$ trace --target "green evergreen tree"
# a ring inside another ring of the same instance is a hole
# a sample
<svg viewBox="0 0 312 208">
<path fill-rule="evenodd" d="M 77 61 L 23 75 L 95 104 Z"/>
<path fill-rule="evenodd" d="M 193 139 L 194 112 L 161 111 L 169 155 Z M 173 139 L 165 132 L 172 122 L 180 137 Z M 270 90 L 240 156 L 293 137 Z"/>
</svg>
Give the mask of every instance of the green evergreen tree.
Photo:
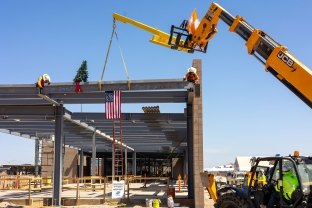
<svg viewBox="0 0 312 208">
<path fill-rule="evenodd" d="M 82 82 L 80 81 L 86 82 L 88 81 L 88 77 L 87 62 L 88 61 L 84 60 L 81 65 L 77 72 L 77 73 L 73 81 L 76 82 Z"/>
</svg>

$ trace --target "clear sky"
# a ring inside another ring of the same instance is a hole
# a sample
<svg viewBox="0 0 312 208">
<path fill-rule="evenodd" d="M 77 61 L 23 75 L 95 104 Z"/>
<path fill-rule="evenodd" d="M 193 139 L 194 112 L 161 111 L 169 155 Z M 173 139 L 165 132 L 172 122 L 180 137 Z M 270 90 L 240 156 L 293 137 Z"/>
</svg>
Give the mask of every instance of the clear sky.
<svg viewBox="0 0 312 208">
<path fill-rule="evenodd" d="M 182 78 L 194 59 L 201 59 L 203 68 L 204 156 L 204 168 L 234 162 L 236 156 L 274 155 L 278 153 L 283 155 L 291 153 L 297 148 L 302 154 L 311 155 L 312 115 L 311 109 L 271 75 L 265 71 L 264 66 L 252 56 L 248 55 L 245 43 L 239 36 L 228 31 L 228 27 L 221 21 L 219 25 L 219 32 L 210 43 L 206 54 L 187 54 L 158 46 L 148 42 L 151 36 L 149 33 L 129 25 L 117 22 L 117 31 L 131 80 L 154 79 L 173 79 Z M 195 0 L 123 1 L 119 0 L 111 1 L 95 0 L 91 1 L 73 0 L 61 1 L 23 0 L 3 0 L 0 4 L 0 42 L 1 84 L 33 84 L 39 75 L 47 72 L 51 77 L 53 82 L 71 82 L 83 60 L 88 61 L 89 81 L 99 81 L 101 76 L 112 28 L 112 13 L 116 12 L 168 32 L 172 24 L 179 25 L 183 19 L 188 19 L 193 9 L 197 9 L 200 19 L 212 3 L 208 0 Z M 271 0 L 247 1 L 220 0 L 216 1 L 233 15 L 241 15 L 253 26 L 263 30 L 281 44 L 286 46 L 300 61 L 309 67 L 312 67 L 311 51 L 312 45 L 311 37 L 312 1 L 308 0 L 294 1 Z M 5 134 L 0 134 L 0 164 L 34 163 L 34 141 Z M 103 80 L 126 80 L 116 40 L 114 40 Z M 183 112 L 183 107 L 163 106 L 160 112 Z M 124 112 L 140 112 L 141 106 L 131 106 L 124 107 Z M 96 106 L 83 106 L 83 111 L 96 111 L 103 108 Z M 72 111 L 81 111 L 79 106 L 69 106 Z"/>
</svg>

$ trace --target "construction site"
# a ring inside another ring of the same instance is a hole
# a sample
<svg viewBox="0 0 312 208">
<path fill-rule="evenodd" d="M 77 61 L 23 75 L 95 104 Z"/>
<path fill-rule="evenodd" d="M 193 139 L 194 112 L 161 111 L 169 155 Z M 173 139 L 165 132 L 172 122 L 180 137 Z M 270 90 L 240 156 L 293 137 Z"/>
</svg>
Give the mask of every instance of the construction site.
<svg viewBox="0 0 312 208">
<path fill-rule="evenodd" d="M 179 25 L 172 25 L 169 31 L 165 32 L 147 24 L 113 12 L 113 24 L 100 81 L 89 81 L 87 61 L 83 61 L 73 81 L 65 82 L 54 82 L 51 74 L 44 73 L 32 84 L 0 84 L 0 129 L 2 134 L 9 134 L 35 141 L 34 165 L 14 166 L 2 166 L 0 177 L 0 207 L 178 207 L 253 208 L 271 208 L 275 207 L 304 208 L 312 207 L 312 157 L 301 155 L 300 150 L 295 149 L 288 155 L 272 154 L 265 156 L 254 155 L 250 160 L 250 171 L 238 174 L 233 181 L 222 181 L 220 175 L 204 170 L 204 110 L 203 99 L 204 89 L 202 59 L 194 57 L 178 79 L 130 79 L 123 52 L 118 46 L 127 80 L 103 80 L 113 40 L 117 40 L 116 23 L 125 23 L 152 34 L 150 42 L 176 53 L 195 54 L 206 54 L 210 42 L 216 34 L 219 21 L 228 26 L 229 30 L 244 41 L 248 54 L 253 56 L 277 82 L 288 90 L 304 105 L 312 108 L 312 71 L 289 52 L 286 46 L 282 45 L 265 32 L 252 26 L 242 16 L 234 16 L 217 3 L 212 3 L 201 20 L 195 11 Z M 122 110 L 125 105 L 140 106 L 142 112 Z M 166 112 L 162 110 L 162 105 L 177 105 Z M 99 111 L 93 106 L 102 104 L 103 109 Z M 74 110 L 73 106 L 80 106 L 80 110 Z M 81 109 L 88 104 L 88 109 Z"/>
</svg>

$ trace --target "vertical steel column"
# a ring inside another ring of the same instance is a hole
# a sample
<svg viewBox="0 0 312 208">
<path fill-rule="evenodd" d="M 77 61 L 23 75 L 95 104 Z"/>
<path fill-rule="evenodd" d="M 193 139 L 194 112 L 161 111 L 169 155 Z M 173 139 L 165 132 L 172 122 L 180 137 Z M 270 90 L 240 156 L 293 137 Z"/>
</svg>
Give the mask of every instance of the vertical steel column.
<svg viewBox="0 0 312 208">
<path fill-rule="evenodd" d="M 80 157 L 79 172 L 79 178 L 85 177 L 84 176 L 83 170 L 84 168 L 84 156 L 83 149 L 81 149 L 80 152 Z"/>
<path fill-rule="evenodd" d="M 183 167 L 184 165 L 183 170 L 184 174 L 182 175 L 188 175 L 188 152 L 186 149 L 184 152 L 183 163 Z"/>
<path fill-rule="evenodd" d="M 61 106 L 56 106 L 55 123 L 55 132 L 54 153 L 54 158 L 53 185 L 53 196 L 52 201 L 53 205 L 60 206 L 61 206 L 61 200 L 62 182 L 62 178 L 63 162 L 62 158 L 63 142 L 63 134 L 64 120 L 63 122 L 64 110 L 63 105 L 59 105 Z"/>
<path fill-rule="evenodd" d="M 136 175 L 136 171 L 137 173 L 136 168 L 136 153 L 137 152 L 133 151 L 132 156 L 132 174 L 135 175 Z"/>
<path fill-rule="evenodd" d="M 157 176 L 158 176 L 156 165 L 156 160 L 154 157 L 153 164 L 153 174 Z"/>
<path fill-rule="evenodd" d="M 91 176 L 96 176 L 96 138 L 95 136 L 96 134 L 94 130 L 92 137 L 92 153 L 91 168 Z"/>
<path fill-rule="evenodd" d="M 187 148 L 188 162 L 189 166 L 188 167 L 188 198 L 193 199 L 194 197 L 194 168 L 193 164 L 197 161 L 194 161 L 194 155 L 193 151 L 194 147 L 193 142 L 193 119 L 192 104 L 187 104 L 187 110 L 186 108 L 187 114 Z"/>
<path fill-rule="evenodd" d="M 114 149 L 114 141 L 112 144 L 112 180 L 114 180 L 115 172 L 115 167 L 114 160 L 115 156 Z"/>
<path fill-rule="evenodd" d="M 35 159 L 34 157 L 35 161 L 35 177 L 38 177 L 39 173 L 39 156 L 40 158 L 39 151 L 39 147 L 40 143 L 39 142 L 39 138 L 36 138 L 35 141 Z"/>
<path fill-rule="evenodd" d="M 127 153 L 128 149 L 126 145 L 125 150 L 125 169 L 124 173 L 126 177 L 128 174 L 128 170 L 127 172 L 128 168 L 128 158 Z"/>
<path fill-rule="evenodd" d="M 170 161 L 170 173 L 171 173 L 170 177 L 173 178 L 173 158 L 171 158 Z"/>
<path fill-rule="evenodd" d="M 150 156 L 148 159 L 148 172 L 150 175 L 151 171 L 151 165 Z"/>
</svg>

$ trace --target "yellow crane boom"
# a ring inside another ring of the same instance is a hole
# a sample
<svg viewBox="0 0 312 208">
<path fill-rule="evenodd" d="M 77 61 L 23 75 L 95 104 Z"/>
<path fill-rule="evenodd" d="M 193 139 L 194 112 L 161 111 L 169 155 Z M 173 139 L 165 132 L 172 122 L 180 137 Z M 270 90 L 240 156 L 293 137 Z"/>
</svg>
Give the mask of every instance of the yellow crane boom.
<svg viewBox="0 0 312 208">
<path fill-rule="evenodd" d="M 140 22 L 124 16 L 117 13 L 113 13 L 113 19 L 120 22 L 127 23 L 153 34 L 152 38 L 150 40 L 151 43 L 157 44 L 162 46 L 171 48 L 171 45 L 167 44 L 169 43 L 169 39 L 171 38 L 175 41 L 177 41 L 176 38 L 167 33 L 164 32 L 158 29 L 142 23 Z M 182 47 L 178 47 L 177 50 L 187 51 L 189 49 L 186 49 Z M 178 44 L 184 45 L 183 41 L 180 41 L 182 42 Z"/>
</svg>

